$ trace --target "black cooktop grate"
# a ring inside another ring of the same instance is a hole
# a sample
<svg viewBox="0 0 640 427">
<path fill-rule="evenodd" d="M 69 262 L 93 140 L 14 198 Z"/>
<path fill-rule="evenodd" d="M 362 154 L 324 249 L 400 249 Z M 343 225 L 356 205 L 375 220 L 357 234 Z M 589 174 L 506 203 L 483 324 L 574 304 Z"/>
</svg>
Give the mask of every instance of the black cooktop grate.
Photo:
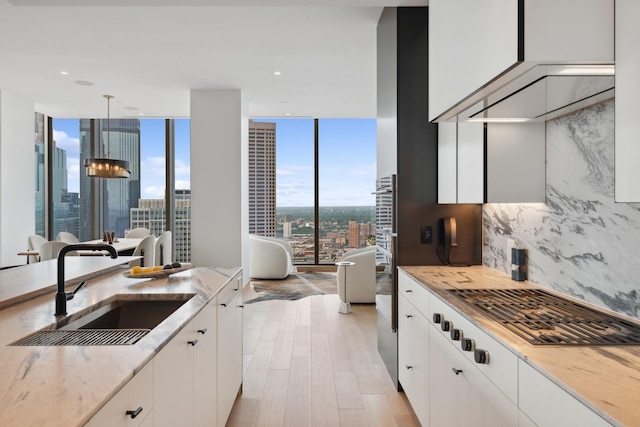
<svg viewBox="0 0 640 427">
<path fill-rule="evenodd" d="M 530 343 L 536 345 L 640 345 L 640 325 L 615 316 L 610 315 L 539 289 L 488 289 L 474 290 L 470 289 L 460 290 L 456 289 L 448 291 L 481 311 Z"/>
</svg>

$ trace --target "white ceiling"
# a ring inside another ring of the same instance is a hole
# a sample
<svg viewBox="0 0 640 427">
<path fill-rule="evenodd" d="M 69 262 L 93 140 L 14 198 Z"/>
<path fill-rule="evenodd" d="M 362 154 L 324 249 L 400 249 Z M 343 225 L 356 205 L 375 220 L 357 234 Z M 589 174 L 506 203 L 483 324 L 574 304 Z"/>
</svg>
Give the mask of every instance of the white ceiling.
<svg viewBox="0 0 640 427">
<path fill-rule="evenodd" d="M 102 94 L 115 95 L 111 105 L 111 117 L 189 117 L 189 92 L 193 89 L 241 89 L 248 103 L 250 116 L 371 117 L 376 116 L 376 25 L 383 6 L 425 6 L 426 0 L 58 0 L 0 0 L 0 90 L 7 90 L 33 101 L 37 111 L 59 118 L 106 117 L 106 103 Z M 81 86 L 75 81 L 90 81 L 93 86 Z"/>
</svg>

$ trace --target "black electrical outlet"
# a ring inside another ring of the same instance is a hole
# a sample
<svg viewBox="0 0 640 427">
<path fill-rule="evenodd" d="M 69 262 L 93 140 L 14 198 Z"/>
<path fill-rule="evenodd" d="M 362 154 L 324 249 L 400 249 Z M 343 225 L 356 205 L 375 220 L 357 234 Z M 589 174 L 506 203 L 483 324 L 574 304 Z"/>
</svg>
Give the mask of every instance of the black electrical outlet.
<svg viewBox="0 0 640 427">
<path fill-rule="evenodd" d="M 421 226 L 421 236 L 420 238 L 421 244 L 432 244 L 433 240 L 433 230 L 432 226 Z"/>
</svg>

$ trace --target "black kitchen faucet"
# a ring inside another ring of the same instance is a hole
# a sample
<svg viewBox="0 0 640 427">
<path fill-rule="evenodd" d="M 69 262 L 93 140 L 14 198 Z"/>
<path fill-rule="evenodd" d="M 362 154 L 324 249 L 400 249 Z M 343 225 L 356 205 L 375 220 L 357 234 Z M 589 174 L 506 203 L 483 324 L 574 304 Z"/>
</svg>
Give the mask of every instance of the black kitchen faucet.
<svg viewBox="0 0 640 427">
<path fill-rule="evenodd" d="M 112 246 L 104 244 L 71 244 L 63 247 L 58 254 L 57 263 L 57 291 L 55 299 L 55 316 L 67 315 L 66 306 L 66 302 L 74 298 L 76 292 L 84 285 L 84 281 L 82 281 L 73 292 L 65 292 L 65 276 L 64 272 L 65 268 L 64 257 L 68 252 L 78 250 L 90 250 L 95 251 L 100 250 L 104 250 L 108 251 L 113 259 L 117 258 L 118 255 L 116 250 Z"/>
</svg>

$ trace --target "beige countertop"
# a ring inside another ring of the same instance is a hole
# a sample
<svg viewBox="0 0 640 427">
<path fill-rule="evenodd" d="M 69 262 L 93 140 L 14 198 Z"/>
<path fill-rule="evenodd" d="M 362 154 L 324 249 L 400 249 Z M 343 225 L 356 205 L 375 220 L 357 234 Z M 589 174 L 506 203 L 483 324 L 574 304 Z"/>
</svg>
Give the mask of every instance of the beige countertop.
<svg viewBox="0 0 640 427">
<path fill-rule="evenodd" d="M 34 263 L 0 271 L 0 308 L 44 294 L 57 291 L 57 258 L 46 261 Z M 140 257 L 134 257 L 124 256 L 113 259 L 108 256 L 95 256 L 89 257 L 67 256 L 65 260 L 65 284 L 70 285 L 114 269 L 120 268 L 120 266 Z"/>
<path fill-rule="evenodd" d="M 482 266 L 462 267 L 413 266 L 400 268 L 420 282 L 429 290 L 446 302 L 465 317 L 498 340 L 527 363 L 595 411 L 611 422 L 629 426 L 640 426 L 640 346 L 535 346 L 527 342 L 470 306 L 445 291 L 446 289 L 517 288 L 540 288 L 552 292 L 554 291 L 532 283 L 512 281 L 507 274 Z M 590 305 L 580 300 L 575 300 L 585 305 Z M 602 311 L 608 311 L 595 307 Z M 561 296 L 572 299 L 565 295 Z"/>
<path fill-rule="evenodd" d="M 240 268 L 193 268 L 159 280 L 125 278 L 122 273 L 127 270 L 121 268 L 115 271 L 91 278 L 67 305 L 68 316 L 72 317 L 84 309 L 117 294 L 196 294 L 192 298 L 134 345 L 110 346 L 8 346 L 13 342 L 55 322 L 54 311 L 54 289 L 47 290 L 45 295 L 38 296 L 0 309 L 0 397 L 0 426 L 70 426 L 83 425 L 101 407 L 208 303 L 229 280 L 239 272 Z M 109 257 L 83 257 L 82 261 L 90 260 Z"/>
</svg>

